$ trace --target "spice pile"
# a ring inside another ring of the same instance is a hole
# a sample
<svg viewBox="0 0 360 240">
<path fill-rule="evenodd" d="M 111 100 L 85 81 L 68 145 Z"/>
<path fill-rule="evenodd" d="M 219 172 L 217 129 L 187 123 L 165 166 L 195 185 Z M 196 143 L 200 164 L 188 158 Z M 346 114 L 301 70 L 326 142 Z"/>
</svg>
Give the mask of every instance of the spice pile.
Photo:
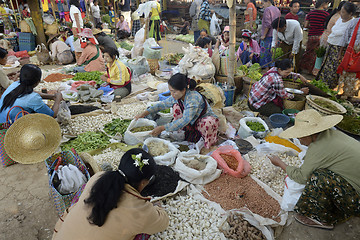
<svg viewBox="0 0 360 240">
<path fill-rule="evenodd" d="M 221 215 L 215 211 L 216 210 L 206 203 L 193 199 L 190 195 L 185 196 L 177 196 L 173 198 L 165 200 L 163 206 L 162 206 L 168 214 L 170 220 L 169 227 L 163 232 L 158 233 L 151 236 L 150 239 L 159 239 L 163 240 L 174 239 L 211 239 L 216 240 L 223 239 L 222 233 L 218 229 L 221 219 Z"/>
<path fill-rule="evenodd" d="M 248 221 L 244 220 L 241 214 L 231 213 L 227 220 L 228 226 L 229 224 L 229 229 L 226 230 L 220 229 L 221 232 L 223 232 L 226 238 L 236 240 L 263 240 L 267 239 L 265 237 L 260 230 L 250 224 Z"/>
<path fill-rule="evenodd" d="M 238 166 L 238 162 L 236 158 L 230 155 L 222 154 L 220 154 L 220 155 L 224 160 L 229 168 L 235 171 L 236 171 Z"/>
<path fill-rule="evenodd" d="M 204 186 L 207 193 L 203 193 L 204 197 L 212 201 L 219 203 L 224 210 L 237 209 L 244 207 L 246 207 L 254 213 L 266 218 L 272 219 L 278 222 L 280 221 L 280 217 L 278 216 L 280 212 L 280 206 L 278 202 L 272 197 L 266 193 L 264 189 L 254 180 L 249 176 L 242 178 L 235 178 L 226 174 L 222 174 L 219 178 L 212 182 Z"/>
<path fill-rule="evenodd" d="M 301 152 L 301 149 L 294 144 L 288 140 L 281 138 L 277 136 L 269 136 L 269 135 L 265 137 L 264 140 L 270 143 L 273 143 L 283 145 L 283 146 L 291 148 L 297 151 L 297 152 Z"/>
<path fill-rule="evenodd" d="M 101 168 L 103 168 L 105 162 L 111 164 L 112 168 L 113 169 L 117 169 L 119 165 L 121 159 L 124 153 L 123 151 L 117 148 L 116 149 L 108 148 L 101 152 L 101 154 L 95 155 L 93 157 Z"/>
<path fill-rule="evenodd" d="M 265 156 L 260 155 L 255 151 L 253 151 L 244 156 L 244 160 L 245 158 L 250 164 L 252 168 L 250 173 L 263 182 L 271 188 L 275 192 L 281 196 L 283 195 L 284 185 L 284 181 L 286 174 L 282 169 L 273 165 L 269 159 Z M 286 154 L 280 154 L 279 156 L 286 164 L 299 167 L 301 165 L 301 161 L 298 157 L 294 156 L 290 156 Z"/>
<path fill-rule="evenodd" d="M 43 80 L 46 82 L 55 82 L 62 81 L 64 79 L 73 78 L 73 75 L 70 75 L 58 73 L 54 73 L 49 75 Z"/>
<path fill-rule="evenodd" d="M 171 167 L 161 165 L 157 165 L 156 167 L 155 174 L 155 179 L 153 183 L 149 185 L 147 185 L 141 193 L 142 196 L 147 196 L 158 197 L 166 195 L 166 194 L 174 192 L 176 190 L 178 183 L 179 180 L 181 180 L 178 173 L 174 171 Z"/>
</svg>

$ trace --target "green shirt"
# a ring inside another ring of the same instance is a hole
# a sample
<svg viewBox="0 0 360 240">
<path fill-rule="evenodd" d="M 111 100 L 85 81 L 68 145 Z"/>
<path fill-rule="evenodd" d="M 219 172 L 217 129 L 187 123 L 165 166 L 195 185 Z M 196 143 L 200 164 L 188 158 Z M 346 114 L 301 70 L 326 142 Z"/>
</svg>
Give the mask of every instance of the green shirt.
<svg viewBox="0 0 360 240">
<path fill-rule="evenodd" d="M 327 169 L 339 175 L 351 184 L 356 191 L 360 194 L 360 142 L 337 130 L 329 129 L 319 134 L 315 142 L 311 143 L 304 158 L 304 163 L 300 168 L 292 166 L 287 166 L 286 171 L 289 177 L 293 180 L 301 184 L 305 184 L 310 177 L 313 171 L 317 169 Z"/>
</svg>

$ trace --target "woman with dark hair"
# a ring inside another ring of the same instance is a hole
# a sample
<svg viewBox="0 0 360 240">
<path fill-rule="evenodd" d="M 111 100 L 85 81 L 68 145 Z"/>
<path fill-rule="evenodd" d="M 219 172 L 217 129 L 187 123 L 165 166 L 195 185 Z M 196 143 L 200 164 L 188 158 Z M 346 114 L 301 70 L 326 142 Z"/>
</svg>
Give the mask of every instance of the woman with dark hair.
<svg viewBox="0 0 360 240">
<path fill-rule="evenodd" d="M 165 130 L 169 132 L 176 131 L 183 129 L 185 130 L 185 140 L 193 142 L 197 142 L 202 136 L 204 139 L 206 149 L 217 142 L 217 134 L 219 123 L 217 116 L 213 112 L 205 97 L 195 90 L 196 83 L 193 79 L 188 79 L 186 75 L 178 73 L 171 77 L 168 83 L 171 96 L 165 100 L 149 108 L 145 111 L 134 118 L 136 119 L 143 118 L 150 114 L 155 114 L 160 111 L 168 109 L 172 107 L 174 114 L 174 121 L 165 125 L 156 127 L 152 132 L 152 135 L 157 136 Z"/>
<path fill-rule="evenodd" d="M 195 43 L 195 47 L 196 46 L 199 40 L 203 38 L 208 37 L 211 41 L 211 45 L 216 43 L 217 42 L 216 38 L 208 34 L 208 31 L 206 29 L 202 29 L 200 32 L 200 36 L 199 37 Z"/>
<path fill-rule="evenodd" d="M 329 87 L 333 89 L 338 85 L 339 81 L 339 76 L 336 72 L 339 64 L 339 53 L 341 48 L 340 44 L 344 35 L 344 31 L 350 23 L 353 17 L 356 12 L 356 5 L 352 3 L 348 2 L 343 5 L 340 11 L 341 17 L 337 20 L 335 24 L 332 28 L 331 34 L 327 38 L 328 45 L 326 54 L 320 70 L 316 78 L 321 80 L 326 83 Z"/>
<path fill-rule="evenodd" d="M 80 40 L 78 34 L 82 31 L 84 24 L 83 25 L 83 20 L 81 15 L 80 6 L 79 0 L 69 0 L 70 8 L 70 16 L 72 23 L 72 30 L 74 37 L 74 38 L 78 38 L 78 39 L 74 41 L 74 45 L 75 55 L 76 61 L 79 58 L 82 52 L 82 50 Z"/>
<path fill-rule="evenodd" d="M 140 148 L 135 148 L 126 152 L 122 157 L 119 166 L 115 171 L 99 172 L 92 176 L 85 188 L 78 202 L 69 209 L 57 223 L 54 230 L 53 240 L 71 239 L 106 240 L 120 239 L 123 240 L 132 240 L 138 235 L 143 233 L 151 235 L 166 229 L 169 223 L 169 219 L 166 213 L 162 208 L 155 206 L 149 202 L 150 198 L 141 196 L 140 193 L 152 180 L 155 172 L 156 164 L 152 156 Z"/>
<path fill-rule="evenodd" d="M 213 52 L 211 46 L 211 42 L 210 38 L 206 37 L 202 38 L 199 38 L 196 44 L 194 45 L 197 46 L 201 48 L 209 54 L 209 57 L 212 57 Z"/>
<path fill-rule="evenodd" d="M 104 58 L 107 64 L 107 73 L 102 76 L 102 80 L 110 85 L 110 87 L 114 89 L 115 96 L 120 96 L 122 99 L 131 93 L 131 74 L 130 69 L 125 66 L 118 58 L 120 54 L 116 48 L 105 48 L 104 53 Z"/>
<path fill-rule="evenodd" d="M 6 118 L 9 111 L 11 107 L 16 106 L 20 106 L 26 111 L 30 113 L 40 113 L 48 115 L 56 118 L 58 112 L 60 103 L 62 99 L 62 96 L 60 92 L 58 92 L 53 96 L 54 104 L 51 110 L 42 100 L 41 96 L 32 90 L 40 83 L 42 73 L 40 68 L 34 65 L 30 64 L 26 64 L 21 68 L 20 73 L 20 80 L 13 83 L 8 87 L 2 96 L 0 100 L 0 122 L 2 123 L 6 122 Z M 16 116 L 20 111 L 20 109 L 16 108 L 10 112 L 10 118 L 13 122 Z"/>
<path fill-rule="evenodd" d="M 244 0 L 244 2 L 247 6 L 245 12 L 244 11 L 245 16 L 245 20 L 244 22 L 245 28 L 251 31 L 255 31 L 256 29 L 256 23 L 257 13 L 256 4 L 255 0 Z"/>
<path fill-rule="evenodd" d="M 309 74 L 314 74 L 313 71 L 316 59 L 316 55 L 315 51 L 320 45 L 320 38 L 324 30 L 324 26 L 326 19 L 329 15 L 329 13 L 325 11 L 328 7 L 330 0 L 318 0 L 315 5 L 316 9 L 311 11 L 306 17 L 304 27 L 308 29 L 308 39 L 305 52 L 303 55 L 301 64 L 300 68 L 307 70 Z"/>
<path fill-rule="evenodd" d="M 274 113 L 281 113 L 283 109 L 283 99 L 291 99 L 295 96 L 285 91 L 283 83 L 283 78 L 291 78 L 295 80 L 299 78 L 303 83 L 308 82 L 303 76 L 299 74 L 293 73 L 293 67 L 289 59 L 280 60 L 275 62 L 275 67 L 271 68 L 260 80 L 252 85 L 249 96 L 249 100 L 248 104 L 251 110 L 259 113 L 265 116 L 269 116 Z M 307 95 L 309 88 L 302 88 L 301 90 Z"/>
<path fill-rule="evenodd" d="M 229 50 L 229 43 L 230 43 L 229 39 L 230 37 L 229 32 L 230 28 L 229 26 L 225 26 L 223 31 L 221 35 L 219 37 L 215 45 L 215 49 L 217 49 L 218 47 L 220 55 L 226 51 L 228 48 Z"/>
<path fill-rule="evenodd" d="M 259 45 L 256 40 L 252 39 L 251 36 L 251 31 L 244 31 L 242 34 L 242 38 L 243 40 L 238 49 L 236 53 L 237 59 L 238 60 L 240 59 L 243 65 L 250 63 L 258 63 L 259 61 L 260 49 Z"/>
<path fill-rule="evenodd" d="M 103 50 L 107 48 L 113 48 L 117 49 L 116 45 L 112 38 L 102 31 L 102 29 L 98 28 L 96 28 L 92 30 L 93 35 L 94 35 L 97 40 L 99 44 L 99 48 L 100 46 L 101 50 Z"/>
<path fill-rule="evenodd" d="M 6 75 L 2 67 L 2 66 L 0 66 L 0 97 L 6 89 L 14 82 L 8 78 L 8 75 Z M 5 49 L 0 47 L 0 65 L 3 65 L 3 66 L 7 64 L 8 51 Z"/>
<path fill-rule="evenodd" d="M 263 2 L 264 12 L 262 20 L 261 40 L 260 43 L 261 50 L 260 57 L 260 64 L 262 67 L 267 69 L 271 66 L 272 56 L 271 52 L 272 34 L 273 29 L 271 25 L 273 21 L 277 18 L 281 16 L 280 10 L 277 7 L 273 6 L 273 1 L 271 0 L 264 0 Z"/>
<path fill-rule="evenodd" d="M 344 1 L 340 2 L 337 8 L 333 10 L 329 16 L 327 18 L 325 22 L 325 29 L 321 37 L 320 41 L 320 45 L 322 46 L 326 46 L 328 45 L 327 41 L 328 37 L 332 31 L 332 28 L 340 17 L 340 11 L 342 7 L 347 1 Z"/>
</svg>

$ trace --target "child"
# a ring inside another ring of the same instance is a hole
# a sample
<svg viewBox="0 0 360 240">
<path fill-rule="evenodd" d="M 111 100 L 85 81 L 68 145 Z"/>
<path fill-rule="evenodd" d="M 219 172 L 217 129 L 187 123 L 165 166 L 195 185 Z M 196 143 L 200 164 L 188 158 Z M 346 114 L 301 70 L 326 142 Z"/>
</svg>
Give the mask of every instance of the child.
<svg viewBox="0 0 360 240">
<path fill-rule="evenodd" d="M 196 46 L 198 46 L 204 50 L 204 51 L 208 52 L 210 58 L 211 56 L 212 58 L 212 52 L 213 54 L 211 47 L 211 42 L 210 38 L 206 37 L 202 38 L 199 38 L 197 42 Z"/>
<path fill-rule="evenodd" d="M 112 26 L 115 22 L 114 19 L 115 15 L 114 11 L 113 6 L 110 6 L 109 17 L 110 15 L 110 22 Z"/>
<path fill-rule="evenodd" d="M 236 54 L 237 56 L 237 60 L 241 60 L 243 65 L 244 64 L 259 63 L 260 48 L 258 43 L 254 40 L 251 37 L 252 32 L 248 30 L 244 31 L 242 35 L 243 40 L 238 49 Z"/>
<path fill-rule="evenodd" d="M 223 31 L 223 32 L 220 37 L 217 41 L 215 47 L 215 48 L 219 48 L 219 52 L 220 54 L 224 52 L 229 48 L 229 30 L 230 30 L 229 26 L 226 26 Z"/>
</svg>

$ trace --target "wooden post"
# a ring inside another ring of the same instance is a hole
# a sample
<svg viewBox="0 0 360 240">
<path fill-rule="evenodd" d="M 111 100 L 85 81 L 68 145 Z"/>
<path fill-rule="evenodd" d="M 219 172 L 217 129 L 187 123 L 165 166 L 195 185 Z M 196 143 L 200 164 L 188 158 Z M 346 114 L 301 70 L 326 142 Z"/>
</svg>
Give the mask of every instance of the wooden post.
<svg viewBox="0 0 360 240">
<path fill-rule="evenodd" d="M 235 55 L 236 34 L 236 19 L 235 4 L 234 2 L 230 8 L 229 6 L 229 25 L 230 29 L 229 58 L 228 75 L 228 79 L 227 81 L 228 85 L 235 86 L 234 78 L 236 62 Z"/>
<path fill-rule="evenodd" d="M 114 20 L 115 25 L 115 29 L 116 29 L 117 21 L 117 16 L 118 16 L 116 8 L 116 1 L 114 0 L 114 7 L 113 5 L 114 11 L 114 16 L 115 20 L 114 18 L 115 22 Z M 115 31 L 116 33 L 116 30 Z"/>
<path fill-rule="evenodd" d="M 145 19 L 145 24 L 144 39 L 144 43 L 148 37 L 149 31 L 149 20 L 150 22 L 149 17 L 148 17 L 146 18 Z"/>
<path fill-rule="evenodd" d="M 46 38 L 44 30 L 43 21 L 39 3 L 39 1 L 35 0 L 30 0 L 32 1 L 28 1 L 28 4 L 31 12 L 31 16 L 33 21 L 36 28 L 37 33 L 36 40 L 37 44 L 46 43 Z"/>
<path fill-rule="evenodd" d="M 54 5 L 53 0 L 51 0 L 50 3 L 51 3 L 52 11 L 55 22 L 56 22 L 57 17 L 56 19 L 56 17 Z"/>
<path fill-rule="evenodd" d="M 21 12 L 19 7 L 18 0 L 15 0 L 16 2 L 18 12 L 20 17 L 20 22 L 22 19 L 22 12 Z M 14 12 L 15 14 L 15 11 Z"/>
</svg>

